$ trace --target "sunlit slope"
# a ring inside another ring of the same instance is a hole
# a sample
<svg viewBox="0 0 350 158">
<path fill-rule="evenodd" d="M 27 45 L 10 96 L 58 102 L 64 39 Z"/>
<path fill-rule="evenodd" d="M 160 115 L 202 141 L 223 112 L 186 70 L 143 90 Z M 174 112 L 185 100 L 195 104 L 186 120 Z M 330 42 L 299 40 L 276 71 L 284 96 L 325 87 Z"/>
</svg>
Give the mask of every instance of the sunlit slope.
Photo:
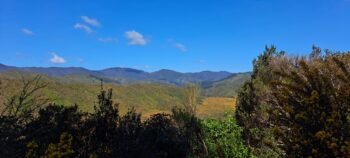
<svg viewBox="0 0 350 158">
<path fill-rule="evenodd" d="M 113 98 L 115 102 L 120 104 L 119 106 L 121 112 L 125 112 L 128 108 L 135 107 L 138 111 L 142 112 L 146 112 L 150 110 L 167 110 L 174 106 L 179 106 L 181 103 L 181 99 L 183 96 L 182 89 L 178 87 L 170 85 L 150 84 L 137 84 L 127 85 L 105 84 L 104 87 L 106 89 L 113 88 Z M 91 112 L 97 100 L 97 96 L 101 88 L 100 84 L 69 83 L 64 83 L 55 81 L 45 77 L 41 79 L 49 85 L 43 90 L 43 94 L 50 98 L 52 103 L 66 105 L 72 105 L 76 104 L 84 111 Z M 7 78 L 1 77 L 2 85 L 2 90 L 1 90 L 5 97 L 0 101 L 4 102 L 4 98 L 6 98 L 15 93 L 20 89 L 21 85 L 21 79 Z"/>
<path fill-rule="evenodd" d="M 233 97 L 237 95 L 237 92 L 239 89 L 244 83 L 246 81 L 251 78 L 250 77 L 251 73 L 237 73 L 239 74 L 234 74 L 231 76 L 222 80 L 213 82 L 209 84 L 203 86 L 204 88 L 203 94 L 206 96 L 219 97 Z"/>
<path fill-rule="evenodd" d="M 226 114 L 227 115 L 232 115 L 235 110 L 236 100 L 235 98 L 219 97 L 209 97 L 202 100 L 202 104 L 198 106 L 197 113 L 198 117 L 203 118 L 224 118 Z"/>
<path fill-rule="evenodd" d="M 144 119 L 145 118 L 155 113 L 164 112 L 169 113 L 174 106 L 182 106 L 183 90 L 182 88 L 177 86 L 164 84 L 134 84 L 124 85 L 108 83 L 102 86 L 106 89 L 113 88 L 113 98 L 115 103 L 119 103 L 119 108 L 121 113 L 125 113 L 130 108 L 134 107 L 138 112 L 142 113 Z M 55 78 L 44 76 L 42 76 L 42 81 L 49 85 L 43 90 L 43 94 L 50 98 L 52 103 L 68 106 L 77 104 L 82 111 L 91 112 L 93 111 L 97 100 L 97 96 L 101 88 L 101 83 L 97 79 L 90 76 L 69 76 L 72 78 Z M 222 118 L 226 112 L 231 113 L 234 109 L 235 100 L 233 98 L 211 97 L 206 98 L 204 97 L 201 105 L 198 106 L 198 116 L 204 118 L 212 117 L 213 118 Z M 13 74 L 0 74 L 1 86 L 1 93 L 3 94 L 0 98 L 0 102 L 3 103 L 5 99 L 19 91 L 22 85 L 21 78 L 23 74 L 11 73 Z M 25 74 L 25 78 L 29 79 L 35 76 L 34 74 Z"/>
</svg>

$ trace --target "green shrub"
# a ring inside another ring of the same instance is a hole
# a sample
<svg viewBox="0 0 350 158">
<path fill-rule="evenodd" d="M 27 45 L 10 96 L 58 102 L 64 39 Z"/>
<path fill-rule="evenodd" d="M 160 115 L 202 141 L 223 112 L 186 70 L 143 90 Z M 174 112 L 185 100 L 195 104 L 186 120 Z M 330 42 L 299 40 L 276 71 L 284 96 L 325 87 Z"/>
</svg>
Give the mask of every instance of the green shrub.
<svg viewBox="0 0 350 158">
<path fill-rule="evenodd" d="M 237 125 L 235 119 L 231 118 L 232 117 L 228 117 L 222 121 L 211 119 L 206 120 L 202 121 L 205 138 L 205 142 L 207 146 L 209 154 L 209 157 L 215 157 L 236 158 L 243 158 L 252 157 L 247 147 L 243 143 L 242 137 L 242 133 L 243 129 Z"/>
</svg>

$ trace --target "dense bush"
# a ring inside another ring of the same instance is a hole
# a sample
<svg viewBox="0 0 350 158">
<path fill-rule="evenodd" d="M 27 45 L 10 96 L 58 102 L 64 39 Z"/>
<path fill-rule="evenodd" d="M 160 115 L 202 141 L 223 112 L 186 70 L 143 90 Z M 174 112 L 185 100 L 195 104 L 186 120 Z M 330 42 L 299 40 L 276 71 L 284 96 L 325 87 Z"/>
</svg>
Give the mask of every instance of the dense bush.
<svg viewBox="0 0 350 158">
<path fill-rule="evenodd" d="M 30 114 L 31 118 L 26 121 L 22 121 L 22 116 L 8 115 L 1 115 L 0 120 L 0 157 L 26 157 L 34 158 L 39 157 L 48 158 L 53 157 L 57 158 L 62 157 L 157 157 L 212 157 L 218 156 L 216 150 L 215 142 L 210 142 L 213 140 L 224 141 L 227 146 L 222 146 L 224 157 L 242 157 L 246 152 L 239 137 L 241 131 L 237 125 L 231 121 L 218 125 L 222 122 L 206 121 L 204 123 L 193 114 L 182 108 L 174 108 L 172 114 L 156 114 L 144 121 L 141 120 L 141 115 L 136 113 L 134 109 L 130 109 L 124 116 L 119 115 L 118 104 L 114 104 L 112 100 L 112 90 L 106 91 L 102 90 L 98 97 L 98 101 L 95 106 L 95 113 L 84 113 L 79 111 L 78 106 L 49 105 L 40 109 L 37 113 Z M 222 130 L 225 128 L 223 137 L 218 138 L 213 135 L 213 131 Z M 216 128 L 220 125 L 220 129 Z M 231 131 L 233 135 L 230 136 Z"/>
<path fill-rule="evenodd" d="M 350 69 L 350 52 L 344 52 L 344 53 L 325 51 L 325 53 L 315 46 L 309 57 L 287 57 L 284 52 L 279 52 L 273 47 L 267 49 L 254 63 L 254 68 L 251 80 L 247 82 L 242 88 L 238 97 L 238 104 L 236 117 L 239 124 L 243 126 L 245 143 L 252 149 L 253 153 L 260 157 L 349 157 L 350 151 Z"/>
<path fill-rule="evenodd" d="M 293 58 L 276 58 L 274 65 L 286 65 L 274 68 L 275 75 L 280 78 L 274 80 L 271 87 L 273 92 L 271 100 L 271 104 L 274 108 L 272 113 L 275 132 L 276 137 L 283 143 L 282 147 L 290 157 L 350 157 L 350 121 L 349 117 L 350 111 L 350 54 L 346 53 L 327 54 L 323 56 L 315 49 L 313 54 L 308 58 L 295 59 Z"/>
<path fill-rule="evenodd" d="M 273 107 L 269 103 L 268 97 L 271 92 L 269 88 L 270 83 L 274 77 L 272 73 L 271 66 L 271 61 L 276 57 L 285 55 L 283 51 L 279 52 L 273 46 L 269 48 L 267 46 L 265 50 L 258 58 L 259 59 L 253 61 L 253 71 L 251 77 L 251 79 L 244 84 L 238 94 L 237 99 L 237 106 L 236 115 L 237 123 L 243 127 L 243 136 L 245 144 L 250 147 L 251 151 L 256 155 L 260 157 L 267 157 L 265 158 L 278 157 L 282 154 L 282 152 L 277 145 L 279 145 L 272 133 L 271 120 L 269 112 Z"/>
<path fill-rule="evenodd" d="M 227 117 L 225 120 L 221 121 L 212 119 L 204 120 L 203 123 L 203 128 L 205 135 L 205 142 L 207 146 L 210 157 L 217 157 L 228 158 L 232 157 L 239 158 L 245 158 L 252 157 L 250 152 L 247 147 L 243 144 L 242 135 L 242 128 L 237 125 L 235 120 L 231 117 Z"/>
</svg>

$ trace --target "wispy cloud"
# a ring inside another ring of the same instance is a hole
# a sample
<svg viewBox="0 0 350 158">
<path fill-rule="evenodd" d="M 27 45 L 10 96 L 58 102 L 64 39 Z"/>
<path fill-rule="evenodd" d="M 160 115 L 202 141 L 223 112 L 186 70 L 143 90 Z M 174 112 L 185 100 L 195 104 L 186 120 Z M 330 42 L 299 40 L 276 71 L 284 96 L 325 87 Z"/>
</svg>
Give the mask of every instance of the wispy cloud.
<svg viewBox="0 0 350 158">
<path fill-rule="evenodd" d="M 144 37 L 141 33 L 134 31 L 136 30 L 133 30 L 125 32 L 125 35 L 126 37 L 129 41 L 129 45 L 146 45 L 147 43 L 147 42 Z"/>
<path fill-rule="evenodd" d="M 78 62 L 83 63 L 85 60 L 82 58 L 78 58 Z"/>
<path fill-rule="evenodd" d="M 25 59 L 27 57 L 24 53 L 18 52 L 15 53 L 16 59 Z"/>
<path fill-rule="evenodd" d="M 183 44 L 175 41 L 174 39 L 170 38 L 169 37 L 168 41 L 172 46 L 182 52 L 187 52 L 188 51 L 187 47 Z"/>
<path fill-rule="evenodd" d="M 58 56 L 55 52 L 51 52 L 52 58 L 50 60 L 51 63 L 58 64 L 62 64 L 66 63 L 66 60 L 62 57 Z"/>
<path fill-rule="evenodd" d="M 21 31 L 23 34 L 31 36 L 34 35 L 34 32 L 26 28 L 22 28 L 24 29 L 21 29 Z"/>
<path fill-rule="evenodd" d="M 92 29 L 88 26 L 84 24 L 78 23 L 76 23 L 73 27 L 76 29 L 81 29 L 85 31 L 87 33 L 92 33 Z"/>
<path fill-rule="evenodd" d="M 206 62 L 206 60 L 202 59 L 201 59 L 196 62 L 200 64 L 205 64 Z"/>
<path fill-rule="evenodd" d="M 109 43 L 113 42 L 117 42 L 117 39 L 109 37 L 104 37 L 106 38 L 98 38 L 97 40 L 100 42 Z"/>
<path fill-rule="evenodd" d="M 176 48 L 182 52 L 187 52 L 188 50 L 186 46 L 180 43 L 175 43 L 174 46 Z"/>
<path fill-rule="evenodd" d="M 88 24 L 93 25 L 91 26 L 99 27 L 100 25 L 99 21 L 96 19 L 90 18 L 86 16 L 81 16 L 81 19 Z"/>
</svg>

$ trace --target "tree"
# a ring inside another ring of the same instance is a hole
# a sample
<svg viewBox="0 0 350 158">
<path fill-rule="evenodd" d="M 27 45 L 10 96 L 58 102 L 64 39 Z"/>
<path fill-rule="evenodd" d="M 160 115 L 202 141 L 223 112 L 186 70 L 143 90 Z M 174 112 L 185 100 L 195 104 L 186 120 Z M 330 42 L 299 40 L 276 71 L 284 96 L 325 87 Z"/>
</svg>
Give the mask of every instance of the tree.
<svg viewBox="0 0 350 158">
<path fill-rule="evenodd" d="M 24 148 L 23 145 L 25 144 L 23 134 L 23 130 L 26 124 L 31 122 L 33 119 L 34 113 L 38 111 L 42 107 L 49 101 L 41 92 L 42 89 L 46 87 L 46 83 L 41 82 L 41 76 L 38 75 L 32 79 L 28 80 L 22 78 L 22 82 L 23 84 L 18 93 L 14 95 L 7 99 L 3 106 L 5 106 L 0 113 L 0 153 L 5 157 L 18 157 L 23 153 L 17 152 Z"/>
<path fill-rule="evenodd" d="M 58 142 L 56 141 L 60 139 L 62 133 L 72 133 L 71 136 L 77 138 L 79 138 L 80 129 L 82 125 L 81 126 L 82 119 L 85 114 L 78 111 L 78 106 L 68 106 L 68 107 L 51 104 L 44 108 L 39 111 L 38 117 L 30 122 L 22 129 L 21 134 L 25 139 L 23 140 L 26 142 L 35 142 L 38 146 L 36 151 L 38 155 L 44 155 L 47 150 L 48 146 L 54 142 Z M 80 139 L 76 139 L 76 140 L 72 146 L 73 150 L 79 151 L 80 146 L 82 146 L 82 142 L 80 142 Z"/>
<path fill-rule="evenodd" d="M 54 143 L 49 144 L 48 148 L 44 156 L 41 157 L 43 158 L 66 158 L 73 157 L 75 152 L 72 148 L 72 145 L 73 139 L 72 135 L 71 135 L 67 133 L 62 133 L 60 137 L 60 139 L 58 143 L 56 144 L 52 144 Z"/>
<path fill-rule="evenodd" d="M 172 110 L 172 114 L 171 116 L 175 126 L 181 134 L 185 141 L 186 149 L 187 147 L 189 149 L 188 153 L 193 156 L 196 155 L 202 157 L 206 157 L 208 156 L 208 152 L 204 139 L 203 126 L 202 128 L 201 120 L 199 119 L 194 115 L 190 113 L 185 109 L 179 108 L 173 108 Z"/>
<path fill-rule="evenodd" d="M 145 143 L 140 141 L 142 133 L 143 133 L 145 129 L 141 120 L 141 115 L 137 113 L 135 109 L 134 108 L 130 109 L 129 109 L 127 113 L 119 119 L 118 123 L 118 127 L 116 132 L 115 139 L 113 143 L 113 155 L 117 155 L 123 157 L 137 157 L 140 155 L 140 151 L 145 147 L 141 144 Z"/>
<path fill-rule="evenodd" d="M 98 97 L 98 105 L 94 106 L 95 112 L 85 121 L 83 126 L 81 132 L 83 132 L 83 136 L 82 140 L 84 145 L 81 157 L 86 157 L 90 154 L 95 154 L 100 157 L 112 157 L 114 145 L 115 141 L 117 141 L 117 134 L 118 122 L 120 119 L 118 107 L 118 104 L 114 104 L 112 97 L 112 88 L 107 91 L 103 90 L 103 88 L 101 85 L 101 91 Z"/>
<path fill-rule="evenodd" d="M 20 92 L 7 99 L 7 100 L 4 104 L 5 107 L 1 113 L 1 116 L 5 116 L 14 117 L 18 119 L 18 121 L 28 121 L 32 116 L 34 112 L 35 112 L 45 105 L 49 102 L 49 99 L 45 97 L 46 96 L 39 92 L 47 86 L 47 84 L 42 82 L 40 77 L 42 76 L 38 75 L 32 79 L 28 80 L 24 79 L 24 76 L 22 79 L 22 87 L 20 90 Z"/>
<path fill-rule="evenodd" d="M 156 158 L 167 157 L 187 157 L 190 153 L 190 149 L 187 144 L 185 138 L 178 130 L 174 125 L 171 118 L 169 114 L 156 114 L 147 119 L 144 123 L 144 131 L 141 136 L 140 139 L 141 144 L 144 146 L 141 151 L 140 157 L 152 157 Z"/>
<path fill-rule="evenodd" d="M 193 115 L 196 115 L 197 107 L 200 101 L 200 89 L 198 85 L 190 84 L 186 84 L 184 88 L 184 100 L 183 105 L 185 110 L 189 113 Z"/>
<path fill-rule="evenodd" d="M 252 150 L 253 154 L 262 157 L 277 157 L 282 154 L 277 145 L 278 143 L 275 139 L 271 132 L 271 125 L 269 112 L 272 108 L 268 101 L 268 97 L 271 92 L 269 88 L 270 81 L 274 78 L 272 71 L 271 64 L 276 57 L 280 56 L 284 56 L 285 52 L 281 51 L 279 53 L 274 46 L 266 47 L 264 52 L 255 60 L 253 62 L 253 71 L 250 80 L 245 83 L 240 90 L 237 97 L 237 108 L 235 116 L 238 124 L 243 127 L 243 136 L 245 144 Z"/>
</svg>

